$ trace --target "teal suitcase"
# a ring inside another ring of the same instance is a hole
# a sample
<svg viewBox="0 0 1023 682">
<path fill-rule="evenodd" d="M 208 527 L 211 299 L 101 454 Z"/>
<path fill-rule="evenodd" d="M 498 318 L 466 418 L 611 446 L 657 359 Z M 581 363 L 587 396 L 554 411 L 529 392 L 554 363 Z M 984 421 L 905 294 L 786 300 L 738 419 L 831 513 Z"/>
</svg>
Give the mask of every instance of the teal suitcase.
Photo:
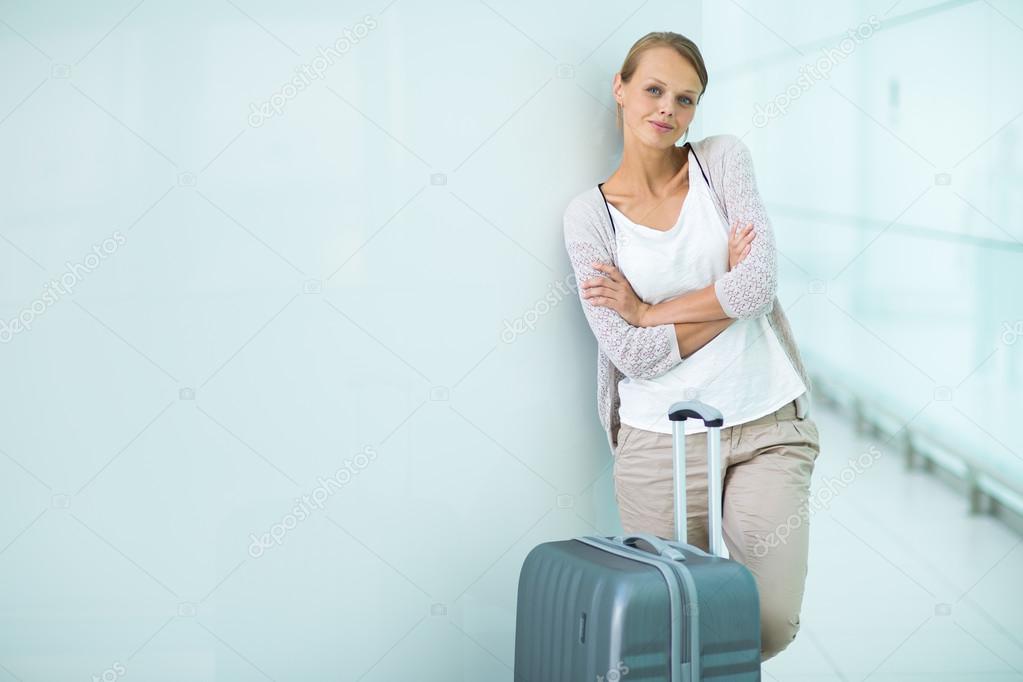
<svg viewBox="0 0 1023 682">
<path fill-rule="evenodd" d="M 721 531 L 720 446 L 721 412 L 696 400 L 672 404 L 669 413 L 673 432 L 676 540 L 645 534 L 609 537 L 589 536 L 540 544 L 529 552 L 523 564 L 518 582 L 514 671 L 515 682 L 691 682 L 699 680 L 742 682 L 760 680 L 760 609 L 756 580 L 745 566 L 728 558 Z M 686 543 L 684 421 L 688 418 L 701 418 L 708 429 L 709 521 L 710 554 Z"/>
</svg>

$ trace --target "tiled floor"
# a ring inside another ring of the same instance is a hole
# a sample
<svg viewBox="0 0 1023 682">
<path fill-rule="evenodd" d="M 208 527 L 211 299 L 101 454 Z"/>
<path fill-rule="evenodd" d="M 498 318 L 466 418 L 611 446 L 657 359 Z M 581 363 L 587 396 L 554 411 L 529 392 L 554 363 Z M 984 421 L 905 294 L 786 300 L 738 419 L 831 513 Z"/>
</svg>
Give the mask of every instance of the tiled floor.
<svg viewBox="0 0 1023 682">
<path fill-rule="evenodd" d="M 1023 680 L 1023 537 L 990 516 L 969 516 L 966 499 L 929 473 L 907 470 L 900 449 L 883 438 L 856 434 L 845 418 L 820 408 L 813 415 L 821 433 L 822 451 L 814 474 L 810 561 L 799 635 L 789 648 L 763 665 L 764 679 L 785 682 L 846 680 L 880 682 L 912 681 L 959 682 Z M 868 466 L 851 467 L 849 461 L 861 458 Z"/>
</svg>

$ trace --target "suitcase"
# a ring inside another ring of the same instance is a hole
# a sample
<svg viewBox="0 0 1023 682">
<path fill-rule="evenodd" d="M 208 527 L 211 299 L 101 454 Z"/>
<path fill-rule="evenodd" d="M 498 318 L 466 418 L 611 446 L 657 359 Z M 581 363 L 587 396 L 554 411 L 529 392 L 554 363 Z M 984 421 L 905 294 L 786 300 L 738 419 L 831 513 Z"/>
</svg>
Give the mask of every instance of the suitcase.
<svg viewBox="0 0 1023 682">
<path fill-rule="evenodd" d="M 720 429 L 724 421 L 719 411 L 695 400 L 674 403 L 669 411 L 673 434 L 676 540 L 643 534 L 608 537 L 588 536 L 539 544 L 524 559 L 518 583 L 515 641 L 514 682 L 689 682 L 699 680 L 738 682 L 760 680 L 760 608 L 756 580 L 745 566 L 728 558 L 721 529 Z M 709 489 L 709 553 L 686 543 L 684 422 L 688 418 L 700 418 L 707 427 Z"/>
</svg>

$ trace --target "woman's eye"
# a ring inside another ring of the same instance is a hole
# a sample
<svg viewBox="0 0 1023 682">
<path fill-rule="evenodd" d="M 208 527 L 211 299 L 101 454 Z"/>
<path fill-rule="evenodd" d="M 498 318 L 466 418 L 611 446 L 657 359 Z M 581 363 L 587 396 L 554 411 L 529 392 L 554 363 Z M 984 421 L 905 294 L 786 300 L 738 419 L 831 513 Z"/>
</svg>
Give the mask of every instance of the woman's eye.
<svg viewBox="0 0 1023 682">
<path fill-rule="evenodd" d="M 647 88 L 647 92 L 651 92 L 654 94 L 659 94 L 660 88 L 657 86 L 651 86 Z M 679 98 L 680 103 L 685 104 L 691 104 L 692 100 L 689 98 L 684 96 Z M 652 92 L 657 91 L 659 92 Z"/>
</svg>

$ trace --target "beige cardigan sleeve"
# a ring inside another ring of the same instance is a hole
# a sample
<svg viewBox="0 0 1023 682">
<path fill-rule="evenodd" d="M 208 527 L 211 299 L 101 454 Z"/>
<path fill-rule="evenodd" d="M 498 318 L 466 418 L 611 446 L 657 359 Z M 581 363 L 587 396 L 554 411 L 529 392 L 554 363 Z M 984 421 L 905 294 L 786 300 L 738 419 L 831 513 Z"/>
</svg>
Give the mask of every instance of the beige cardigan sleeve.
<svg viewBox="0 0 1023 682">
<path fill-rule="evenodd" d="M 756 184 L 751 154 L 747 146 L 735 135 L 722 135 L 720 142 L 725 150 L 721 166 L 722 174 L 717 183 L 721 189 L 722 201 L 729 226 L 737 224 L 741 227 L 753 222 L 756 235 L 745 259 L 715 282 L 715 292 L 722 308 L 729 317 L 743 319 L 759 317 L 772 309 L 777 289 L 777 268 L 776 247 L 772 227 Z"/>
<path fill-rule="evenodd" d="M 651 327 L 635 327 L 625 321 L 617 311 L 607 307 L 595 305 L 580 296 L 584 314 L 601 350 L 625 376 L 636 379 L 651 379 L 662 375 L 682 361 L 674 325 L 668 324 Z M 590 278 L 607 275 L 591 267 L 594 262 L 617 264 L 599 231 L 599 216 L 595 215 L 593 207 L 578 199 L 571 202 L 564 212 L 564 231 L 565 245 L 574 273 L 575 289 L 578 294 L 580 284 Z"/>
</svg>

